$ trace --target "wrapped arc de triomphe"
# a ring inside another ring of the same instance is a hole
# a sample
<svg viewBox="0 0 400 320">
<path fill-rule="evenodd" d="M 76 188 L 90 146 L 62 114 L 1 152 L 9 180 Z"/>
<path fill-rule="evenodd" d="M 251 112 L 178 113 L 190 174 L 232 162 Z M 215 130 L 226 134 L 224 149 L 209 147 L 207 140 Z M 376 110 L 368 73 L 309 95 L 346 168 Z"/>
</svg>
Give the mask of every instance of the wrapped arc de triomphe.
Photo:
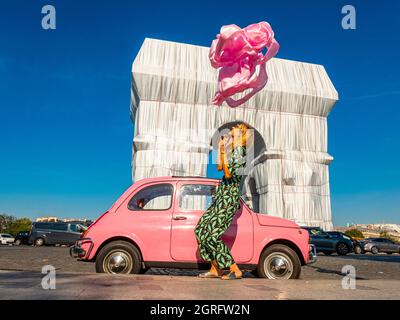
<svg viewBox="0 0 400 320">
<path fill-rule="evenodd" d="M 224 103 L 221 107 L 211 104 L 217 85 L 218 71 L 211 67 L 208 55 L 210 48 L 146 38 L 132 65 L 131 106 L 131 116 L 134 126 L 132 169 L 132 181 L 148 177 L 177 175 L 182 176 L 206 176 L 210 152 L 216 148 L 219 132 L 237 122 L 244 122 L 254 130 L 253 148 L 249 153 L 252 157 L 242 190 L 244 199 L 257 212 L 287 218 L 303 225 L 321 226 L 329 231 L 332 227 L 328 165 L 334 159 L 327 152 L 327 117 L 338 99 L 338 95 L 323 66 L 319 65 L 274 58 L 267 63 L 268 81 L 266 87 L 245 103 L 233 109 Z"/>
</svg>

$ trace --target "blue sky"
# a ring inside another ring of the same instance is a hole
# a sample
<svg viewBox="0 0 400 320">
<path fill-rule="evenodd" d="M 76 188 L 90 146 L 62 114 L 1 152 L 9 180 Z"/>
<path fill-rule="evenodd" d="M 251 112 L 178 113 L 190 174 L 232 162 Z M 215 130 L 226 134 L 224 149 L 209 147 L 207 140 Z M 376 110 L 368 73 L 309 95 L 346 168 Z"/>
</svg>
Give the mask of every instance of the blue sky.
<svg viewBox="0 0 400 320">
<path fill-rule="evenodd" d="M 109 207 L 131 183 L 131 152 L 133 129 L 129 116 L 131 64 L 144 38 L 149 37 L 209 46 L 222 25 L 234 23 L 243 26 L 264 20 L 271 24 L 281 47 L 278 57 L 315 63 L 324 65 L 340 95 L 340 100 L 329 117 L 329 153 L 335 157 L 330 169 L 333 220 L 335 225 L 343 225 L 348 222 L 385 222 L 400 223 L 400 147 L 400 107 L 399 52 L 400 6 L 398 1 L 266 1 L 207 1 L 189 2 L 159 1 L 14 1 L 1 1 L 0 30 L 0 212 L 33 218 L 45 215 L 94 218 Z M 57 12 L 57 29 L 44 31 L 41 27 L 41 7 L 46 4 L 55 5 Z M 348 3 L 354 5 L 357 13 L 357 30 L 341 29 L 341 8 Z M 210 170 L 210 175 L 216 176 L 216 170 Z"/>
</svg>

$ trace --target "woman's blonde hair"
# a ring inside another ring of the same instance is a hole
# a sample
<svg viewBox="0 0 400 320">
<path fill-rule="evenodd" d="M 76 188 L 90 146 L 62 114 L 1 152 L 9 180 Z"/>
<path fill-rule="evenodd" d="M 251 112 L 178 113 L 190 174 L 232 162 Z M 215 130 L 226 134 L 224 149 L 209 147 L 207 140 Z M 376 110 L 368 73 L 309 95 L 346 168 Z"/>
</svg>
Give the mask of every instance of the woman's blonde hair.
<svg viewBox="0 0 400 320">
<path fill-rule="evenodd" d="M 242 146 L 246 146 L 249 139 L 250 139 L 251 135 L 251 133 L 248 126 L 247 125 L 243 123 L 240 123 L 234 126 L 235 127 L 241 130 L 242 139 L 241 144 Z"/>
</svg>

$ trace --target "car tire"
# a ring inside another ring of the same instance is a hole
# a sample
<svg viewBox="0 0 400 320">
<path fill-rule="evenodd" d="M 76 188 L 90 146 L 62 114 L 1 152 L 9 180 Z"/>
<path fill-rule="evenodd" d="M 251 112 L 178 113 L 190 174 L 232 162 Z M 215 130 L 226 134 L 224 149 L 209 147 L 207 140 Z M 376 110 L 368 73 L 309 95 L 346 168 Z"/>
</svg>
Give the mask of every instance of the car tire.
<svg viewBox="0 0 400 320">
<path fill-rule="evenodd" d="M 350 250 L 347 244 L 343 242 L 339 242 L 336 246 L 336 252 L 338 255 L 343 256 L 347 255 L 350 251 Z"/>
<path fill-rule="evenodd" d="M 142 271 L 141 260 L 141 256 L 139 250 L 132 244 L 128 242 L 124 241 L 114 241 L 109 243 L 102 248 L 97 256 L 95 265 L 97 273 L 122 274 L 138 274 Z"/>
<path fill-rule="evenodd" d="M 260 277 L 258 273 L 257 268 L 250 271 L 250 272 L 255 278 L 259 278 Z"/>
<path fill-rule="evenodd" d="M 34 241 L 34 245 L 38 247 L 43 246 L 45 243 L 44 239 L 40 237 L 38 239 L 37 237 Z"/>
<path fill-rule="evenodd" d="M 14 244 L 18 246 L 21 245 L 21 240 L 19 239 L 15 241 Z"/>
<path fill-rule="evenodd" d="M 357 254 L 362 254 L 363 252 L 363 248 L 362 250 L 361 246 L 357 245 L 354 247 L 354 253 Z"/>
<path fill-rule="evenodd" d="M 146 268 L 141 268 L 140 272 L 138 273 L 142 274 L 144 274 L 151 268 L 144 267 Z"/>
<path fill-rule="evenodd" d="M 324 255 L 328 255 L 326 256 L 332 255 L 333 252 L 329 251 L 323 251 Z"/>
<path fill-rule="evenodd" d="M 374 254 L 378 254 L 379 252 L 378 248 L 375 246 L 374 245 L 371 249 L 371 253 Z"/>
<path fill-rule="evenodd" d="M 301 269 L 301 263 L 299 258 L 295 251 L 289 247 L 285 245 L 275 244 L 267 248 L 262 252 L 257 268 L 257 272 L 258 276 L 262 278 L 275 279 L 297 279 L 300 277 Z"/>
</svg>

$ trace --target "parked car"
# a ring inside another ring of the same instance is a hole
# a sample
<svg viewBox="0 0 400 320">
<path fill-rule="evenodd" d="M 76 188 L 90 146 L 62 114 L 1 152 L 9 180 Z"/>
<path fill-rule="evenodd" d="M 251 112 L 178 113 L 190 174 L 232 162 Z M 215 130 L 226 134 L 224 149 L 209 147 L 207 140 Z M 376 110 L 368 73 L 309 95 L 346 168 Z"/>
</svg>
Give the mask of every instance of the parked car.
<svg viewBox="0 0 400 320">
<path fill-rule="evenodd" d="M 79 239 L 82 233 L 86 228 L 78 223 L 51 222 L 34 222 L 32 225 L 32 229 L 30 233 L 28 243 L 37 246 L 58 244 L 63 245 L 73 245 L 75 241 Z"/>
<path fill-rule="evenodd" d="M 366 252 L 370 252 L 374 254 L 379 254 L 377 253 L 381 252 L 389 254 L 396 253 L 400 253 L 400 244 L 398 244 L 391 240 L 384 238 L 368 238 L 362 241 L 363 246 L 363 250 Z"/>
<path fill-rule="evenodd" d="M 9 244 L 13 244 L 14 242 L 14 237 L 12 235 L 4 233 L 1 233 L 0 236 L 0 244 L 5 245 Z"/>
<path fill-rule="evenodd" d="M 14 244 L 16 245 L 27 244 L 28 244 L 29 240 L 29 231 L 20 231 L 22 232 L 18 232 L 15 238 Z"/>
<path fill-rule="evenodd" d="M 311 243 L 315 245 L 317 252 L 322 252 L 326 255 L 330 255 L 335 252 L 339 255 L 346 255 L 353 251 L 353 244 L 350 238 L 346 236 L 347 237 L 339 236 L 333 236 L 329 234 L 320 228 L 318 227 L 302 227 L 308 231 L 311 239 Z"/>
<path fill-rule="evenodd" d="M 353 249 L 354 253 L 359 254 L 360 254 L 364 253 L 363 246 L 360 242 L 352 237 L 349 236 L 344 233 L 337 231 L 328 231 L 326 232 L 334 238 L 342 238 L 349 239 L 352 241 Z"/>
<path fill-rule="evenodd" d="M 173 177 L 144 178 L 133 184 L 113 205 L 110 209 L 93 222 L 82 236 L 70 250 L 71 256 L 81 260 L 94 262 L 98 273 L 140 273 L 151 267 L 194 268 L 204 269 L 210 264 L 200 258 L 194 230 L 201 216 L 212 201 L 212 196 L 220 180 L 197 177 Z M 248 270 L 257 270 L 257 274 L 261 277 L 273 279 L 287 279 L 300 278 L 301 266 L 315 261 L 316 253 L 314 246 L 310 245 L 308 233 L 292 221 L 253 212 L 241 198 L 240 206 L 229 228 L 221 238 L 231 248 L 231 252 L 239 266 Z"/>
</svg>

